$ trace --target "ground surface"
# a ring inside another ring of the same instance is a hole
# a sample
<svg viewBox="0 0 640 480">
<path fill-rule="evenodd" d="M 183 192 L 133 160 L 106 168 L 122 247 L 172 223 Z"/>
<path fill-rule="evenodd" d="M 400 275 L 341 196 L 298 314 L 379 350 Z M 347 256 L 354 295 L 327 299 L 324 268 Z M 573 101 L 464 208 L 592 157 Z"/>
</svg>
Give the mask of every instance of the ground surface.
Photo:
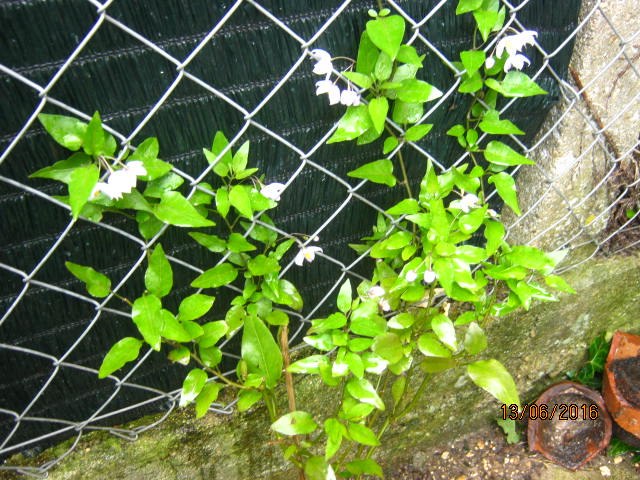
<svg viewBox="0 0 640 480">
<path fill-rule="evenodd" d="M 399 480 L 521 480 L 607 479 L 616 480 L 640 478 L 640 465 L 633 465 L 630 454 L 613 457 L 600 454 L 578 471 L 571 472 L 550 462 L 540 454 L 529 451 L 524 435 L 521 442 L 516 444 L 508 444 L 502 431 L 496 426 L 469 435 L 456 441 L 451 446 L 434 448 L 418 453 L 405 464 L 397 468 L 388 475 L 388 479 Z"/>
</svg>

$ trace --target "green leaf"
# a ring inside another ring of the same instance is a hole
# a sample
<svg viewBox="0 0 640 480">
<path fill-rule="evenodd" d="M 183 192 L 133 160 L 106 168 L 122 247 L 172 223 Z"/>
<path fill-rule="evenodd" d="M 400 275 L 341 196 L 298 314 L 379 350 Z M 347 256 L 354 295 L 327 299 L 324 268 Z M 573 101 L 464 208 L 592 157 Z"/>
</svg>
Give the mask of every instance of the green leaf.
<svg viewBox="0 0 640 480">
<path fill-rule="evenodd" d="M 202 216 L 179 192 L 173 191 L 164 191 L 160 198 L 160 203 L 155 206 L 155 215 L 161 220 L 172 225 L 184 227 L 198 227 L 215 226 L 214 222 Z"/>
<path fill-rule="evenodd" d="M 534 165 L 535 162 L 519 154 L 502 142 L 496 141 L 492 141 L 487 144 L 484 155 L 488 162 L 502 166 L 512 166 L 522 164 Z"/>
<path fill-rule="evenodd" d="M 70 150 L 75 151 L 79 150 L 82 144 L 87 126 L 87 124 L 73 117 L 58 115 L 54 115 L 42 113 L 38 115 L 38 119 L 46 130 L 57 143 Z"/>
<path fill-rule="evenodd" d="M 549 275 L 545 277 L 545 283 L 551 287 L 561 291 L 574 294 L 577 293 L 563 278 L 555 275 Z"/>
<path fill-rule="evenodd" d="M 422 124 L 413 126 L 406 130 L 404 137 L 406 141 L 417 141 L 423 138 L 432 128 L 434 124 Z"/>
<path fill-rule="evenodd" d="M 211 405 L 218 397 L 219 392 L 222 387 L 220 384 L 213 382 L 208 382 L 202 389 L 196 398 L 196 418 L 200 418 L 205 415 Z"/>
<path fill-rule="evenodd" d="M 165 255 L 161 244 L 158 244 L 149 257 L 149 266 L 145 274 L 145 285 L 148 291 L 152 293 L 159 298 L 166 296 L 171 291 L 173 284 L 173 274 L 171 266 Z"/>
<path fill-rule="evenodd" d="M 365 459 L 357 459 L 349 462 L 344 466 L 351 475 L 362 475 L 364 474 L 376 476 L 380 478 L 384 478 L 383 470 L 377 462 L 372 459 L 369 458 Z"/>
<path fill-rule="evenodd" d="M 373 446 L 379 446 L 380 442 L 376 435 L 371 429 L 364 425 L 359 423 L 349 423 L 347 428 L 349 435 L 353 441 L 357 442 L 364 445 Z"/>
<path fill-rule="evenodd" d="M 104 154 L 106 132 L 103 130 L 99 113 L 96 110 L 86 129 L 83 140 L 83 149 L 88 155 L 95 156 Z"/>
<path fill-rule="evenodd" d="M 398 15 L 392 15 L 387 17 L 379 17 L 374 20 L 368 21 L 366 25 L 366 31 L 372 43 L 377 47 L 384 52 L 394 61 L 398 52 L 404 36 L 405 26 L 405 22 L 403 18 Z"/>
<path fill-rule="evenodd" d="M 233 156 L 231 163 L 232 169 L 235 174 L 237 174 L 244 171 L 247 165 L 248 161 L 248 157 L 250 145 L 250 141 L 245 141 L 242 145 L 236 152 Z"/>
<path fill-rule="evenodd" d="M 410 124 L 418 122 L 421 118 L 423 114 L 423 103 L 409 103 L 398 100 L 394 101 L 394 108 L 392 116 L 393 121 L 400 124 Z"/>
<path fill-rule="evenodd" d="M 385 81 L 390 77 L 393 70 L 393 60 L 384 52 L 380 52 L 374 68 L 374 76 L 380 81 Z"/>
<path fill-rule="evenodd" d="M 201 362 L 207 367 L 212 368 L 216 366 L 221 362 L 222 358 L 222 351 L 217 347 L 213 346 L 208 348 L 200 348 L 199 350 Z"/>
<path fill-rule="evenodd" d="M 462 93 L 473 93 L 481 89 L 483 85 L 482 78 L 479 72 L 476 72 L 469 76 L 465 73 L 463 82 L 459 85 L 458 91 Z"/>
<path fill-rule="evenodd" d="M 398 335 L 394 333 L 386 333 L 375 338 L 371 348 L 373 352 L 391 363 L 391 364 L 399 362 L 404 356 L 403 344 Z"/>
<path fill-rule="evenodd" d="M 493 255 L 498 249 L 502 244 L 505 233 L 505 229 L 502 223 L 495 221 L 486 221 L 485 226 L 484 235 L 487 240 L 486 250 L 488 255 Z"/>
<path fill-rule="evenodd" d="M 168 359 L 173 362 L 179 363 L 185 366 L 189 364 L 191 358 L 191 354 L 190 349 L 184 346 L 175 349 L 171 351 L 168 355 Z"/>
<path fill-rule="evenodd" d="M 387 137 L 384 141 L 383 148 L 383 154 L 387 154 L 397 147 L 398 143 L 398 141 L 395 137 L 389 136 L 391 137 Z"/>
<path fill-rule="evenodd" d="M 230 251 L 235 252 L 244 252 L 256 250 L 256 247 L 246 240 L 241 234 L 235 233 L 231 233 L 228 239 L 227 244 Z"/>
<path fill-rule="evenodd" d="M 265 315 L 265 319 L 270 325 L 274 325 L 278 326 L 283 325 L 289 325 L 289 317 L 286 313 L 279 310 L 275 310 Z"/>
<path fill-rule="evenodd" d="M 208 377 L 205 371 L 198 369 L 192 369 L 186 377 L 183 383 L 179 405 L 180 406 L 184 406 L 196 399 L 196 398 L 200 393 L 202 391 Z"/>
<path fill-rule="evenodd" d="M 422 63 L 424 56 L 419 56 L 416 50 L 413 46 L 409 45 L 401 45 L 398 52 L 397 57 L 397 61 L 412 65 L 421 69 Z"/>
<path fill-rule="evenodd" d="M 238 397 L 238 401 L 237 406 L 239 412 L 243 412 L 247 410 L 262 398 L 262 392 L 257 390 L 249 389 L 244 389 L 239 392 Z"/>
<path fill-rule="evenodd" d="M 473 14 L 484 42 L 488 40 L 489 35 L 493 30 L 497 23 L 498 24 L 500 20 L 500 16 L 498 12 L 485 10 L 475 10 Z"/>
<path fill-rule="evenodd" d="M 216 198 L 215 196 L 216 203 L 216 207 L 220 215 L 225 219 L 230 209 L 229 196 L 226 187 L 220 187 L 216 192 Z"/>
<path fill-rule="evenodd" d="M 467 373 L 475 384 L 488 392 L 500 402 L 508 405 L 513 404 L 519 405 L 520 401 L 514 380 L 504 366 L 498 361 L 494 359 L 488 359 L 475 362 L 467 366 Z"/>
<path fill-rule="evenodd" d="M 421 335 L 418 340 L 418 348 L 422 354 L 428 357 L 440 357 L 445 358 L 451 356 L 451 350 L 447 349 L 437 338 L 435 334 L 431 332 L 428 332 Z"/>
<path fill-rule="evenodd" d="M 395 186 L 396 180 L 393 174 L 393 163 L 388 159 L 383 159 L 365 164 L 357 169 L 347 173 L 348 176 L 356 178 L 366 179 L 376 183 L 385 184 L 391 187 Z"/>
<path fill-rule="evenodd" d="M 294 411 L 282 416 L 271 425 L 271 429 L 284 435 L 302 435 L 311 433 L 317 429 L 318 425 L 309 413 L 302 411 Z"/>
<path fill-rule="evenodd" d="M 369 37 L 366 31 L 361 35 L 357 57 L 356 66 L 356 72 L 366 75 L 368 75 L 372 73 L 379 55 L 379 51 Z"/>
<path fill-rule="evenodd" d="M 94 164 L 78 168 L 70 174 L 68 186 L 69 192 L 69 203 L 71 207 L 73 219 L 77 219 L 80 213 L 90 197 L 93 190 L 99 179 L 99 170 Z"/>
<path fill-rule="evenodd" d="M 152 295 L 144 295 L 134 301 L 132 308 L 132 318 L 138 329 L 146 342 L 150 345 L 153 350 L 159 351 L 161 344 L 161 321 L 160 323 L 162 305 L 160 299 Z"/>
<path fill-rule="evenodd" d="M 369 115 L 367 105 L 362 104 L 357 106 L 349 106 L 343 116 L 339 121 L 336 130 L 333 134 L 327 141 L 328 144 L 338 142 L 346 141 L 355 139 L 372 127 L 371 119 Z"/>
<path fill-rule="evenodd" d="M 452 321 L 444 314 L 437 314 L 431 321 L 431 327 L 440 341 L 454 352 L 457 347 L 457 343 L 454 325 Z"/>
<path fill-rule="evenodd" d="M 335 473 L 332 467 L 324 458 L 317 456 L 313 456 L 306 460 L 304 468 L 304 475 L 307 480 L 328 480 L 336 478 Z"/>
<path fill-rule="evenodd" d="M 402 86 L 396 89 L 398 99 L 407 103 L 422 103 L 434 100 L 442 96 L 442 92 L 432 85 L 421 80 L 413 79 L 406 79 L 401 82 Z"/>
<path fill-rule="evenodd" d="M 226 321 L 220 320 L 218 321 L 208 322 L 202 326 L 202 334 L 197 341 L 198 345 L 202 348 L 209 348 L 215 345 L 229 330 L 229 328 Z"/>
<path fill-rule="evenodd" d="M 330 330 L 339 329 L 346 325 L 347 321 L 347 317 L 342 313 L 336 312 L 325 318 L 316 319 L 312 320 L 312 326 L 309 330 L 310 333 L 321 333 Z"/>
<path fill-rule="evenodd" d="M 205 271 L 194 280 L 191 284 L 192 287 L 199 288 L 217 288 L 229 284 L 235 280 L 238 274 L 238 272 L 234 266 L 228 263 L 223 263 Z"/>
<path fill-rule="evenodd" d="M 372 83 L 371 76 L 356 72 L 349 71 L 341 73 L 352 82 L 359 87 L 367 89 L 371 87 Z"/>
<path fill-rule="evenodd" d="M 469 355 L 474 355 L 486 349 L 487 347 L 487 339 L 485 334 L 482 328 L 475 322 L 471 322 L 469 326 L 465 335 L 464 346 L 465 349 Z"/>
<path fill-rule="evenodd" d="M 134 188 L 130 193 L 123 196 L 123 198 L 116 201 L 114 206 L 119 209 L 131 209 L 140 211 L 144 211 L 149 213 L 153 213 L 153 209 L 149 203 L 145 198 L 138 190 Z"/>
<path fill-rule="evenodd" d="M 412 314 L 404 312 L 405 313 L 400 313 L 390 318 L 388 322 L 388 327 L 394 329 L 403 329 L 408 328 L 415 323 L 416 318 Z"/>
<path fill-rule="evenodd" d="M 547 92 L 541 88 L 528 76 L 522 72 L 512 70 L 507 73 L 504 79 L 500 82 L 492 78 L 487 79 L 485 82 L 488 87 L 500 93 L 506 97 L 525 97 L 546 94 Z"/>
<path fill-rule="evenodd" d="M 541 250 L 537 248 L 529 246 L 514 246 L 509 253 L 505 254 L 506 259 L 513 264 L 522 266 L 526 268 L 540 270 L 552 265 L 551 259 Z"/>
<path fill-rule="evenodd" d="M 50 166 L 41 169 L 29 175 L 29 178 L 48 178 L 60 181 L 66 183 L 70 182 L 72 173 L 77 169 L 82 167 L 86 167 L 92 164 L 91 158 L 83 152 L 78 152 L 67 158 L 69 159 L 59 161 Z"/>
<path fill-rule="evenodd" d="M 489 177 L 488 182 L 490 184 L 494 184 L 499 195 L 503 200 L 517 215 L 521 215 L 521 211 L 518 204 L 515 181 L 512 176 L 505 172 L 500 172 Z"/>
<path fill-rule="evenodd" d="M 436 373 L 450 369 L 456 367 L 456 362 L 451 358 L 427 357 L 421 362 L 420 366 L 423 371 L 427 373 Z"/>
<path fill-rule="evenodd" d="M 351 307 L 352 297 L 352 289 L 351 284 L 349 279 L 347 278 L 340 288 L 337 298 L 337 307 L 342 313 L 347 314 Z"/>
<path fill-rule="evenodd" d="M 485 133 L 494 134 L 517 134 L 521 135 L 525 133 L 521 130 L 509 120 L 500 120 L 498 111 L 492 109 L 486 112 L 483 116 L 482 120 L 479 124 L 480 129 Z"/>
<path fill-rule="evenodd" d="M 184 178 L 170 171 L 169 173 L 147 183 L 144 193 L 145 197 L 161 198 L 164 192 L 170 190 L 174 190 L 184 183 Z"/>
<path fill-rule="evenodd" d="M 516 430 L 516 424 L 515 420 L 508 418 L 507 419 L 501 418 L 497 418 L 496 421 L 505 434 L 507 443 L 512 444 L 516 444 L 520 442 L 520 436 Z"/>
<path fill-rule="evenodd" d="M 144 211 L 137 211 L 136 214 L 136 220 L 138 223 L 138 230 L 145 240 L 148 240 L 154 237 L 161 229 L 164 225 L 164 223 L 157 219 L 154 215 Z"/>
<path fill-rule="evenodd" d="M 260 373 L 265 380 L 265 386 L 269 389 L 274 388 L 281 374 L 283 363 L 282 354 L 270 331 L 261 320 L 253 316 L 249 316 L 245 319 L 241 347 L 242 357 L 247 363 L 250 373 Z"/>
<path fill-rule="evenodd" d="M 408 198 L 401 201 L 397 204 L 387 210 L 387 213 L 393 215 L 399 215 L 414 214 L 420 212 L 420 207 L 417 200 L 412 198 Z"/>
<path fill-rule="evenodd" d="M 229 201 L 232 206 L 242 215 L 250 219 L 253 217 L 253 210 L 251 206 L 251 201 L 249 193 L 247 189 L 244 185 L 236 185 L 229 191 Z"/>
<path fill-rule="evenodd" d="M 193 294 L 183 299 L 180 304 L 179 309 L 178 317 L 180 321 L 188 321 L 200 318 L 210 310 L 215 300 L 215 297 L 202 294 Z"/>
<path fill-rule="evenodd" d="M 355 378 L 351 378 L 347 383 L 346 387 L 348 392 L 355 398 L 361 402 L 367 404 L 372 405 L 380 410 L 385 410 L 385 406 L 384 403 L 376 391 L 373 385 L 366 378 L 359 379 Z"/>
<path fill-rule="evenodd" d="M 227 247 L 226 241 L 215 235 L 210 235 L 198 232 L 189 232 L 189 235 L 201 245 L 215 253 L 220 253 L 225 251 Z"/>
<path fill-rule="evenodd" d="M 470 77 L 481 68 L 486 58 L 486 53 L 482 50 L 473 50 L 469 51 L 464 51 L 460 53 L 460 58 L 468 76 Z"/>
<path fill-rule="evenodd" d="M 319 369 L 320 365 L 329 365 L 329 360 L 326 356 L 322 355 L 311 355 L 313 356 L 306 357 L 293 363 L 288 367 L 288 371 L 292 373 L 306 373 L 304 374 L 313 373 L 319 373 Z"/>
<path fill-rule="evenodd" d="M 95 297 L 106 297 L 111 291 L 111 280 L 106 276 L 87 266 L 84 266 L 67 261 L 65 264 L 66 268 L 77 278 L 84 282 L 89 294 Z"/>
<path fill-rule="evenodd" d="M 160 335 L 168 340 L 179 342 L 188 342 L 194 338 L 175 317 L 172 313 L 165 309 L 161 309 L 160 314 Z"/>
<path fill-rule="evenodd" d="M 482 6 L 483 0 L 460 0 L 457 6 L 456 11 L 456 15 L 458 15 L 476 10 Z"/>
<path fill-rule="evenodd" d="M 100 367 L 98 374 L 98 378 L 102 379 L 124 366 L 125 364 L 134 360 L 138 357 L 140 349 L 143 343 L 141 340 L 131 337 L 126 337 L 114 344 L 104 358 Z"/>
<path fill-rule="evenodd" d="M 324 423 L 325 432 L 327 436 L 327 440 L 325 452 L 325 457 L 327 460 L 335 455 L 339 449 L 344 435 L 345 437 L 347 433 L 346 427 L 336 418 L 328 418 Z"/>
<path fill-rule="evenodd" d="M 368 110 L 372 120 L 373 126 L 378 133 L 382 133 L 384 126 L 389 107 L 388 101 L 386 97 L 379 97 L 375 98 L 372 98 L 369 103 Z"/>
<path fill-rule="evenodd" d="M 273 258 L 267 257 L 261 254 L 250 260 L 247 265 L 249 270 L 253 276 L 263 276 L 272 273 L 276 273 L 280 271 L 280 266 L 277 260 Z"/>
</svg>

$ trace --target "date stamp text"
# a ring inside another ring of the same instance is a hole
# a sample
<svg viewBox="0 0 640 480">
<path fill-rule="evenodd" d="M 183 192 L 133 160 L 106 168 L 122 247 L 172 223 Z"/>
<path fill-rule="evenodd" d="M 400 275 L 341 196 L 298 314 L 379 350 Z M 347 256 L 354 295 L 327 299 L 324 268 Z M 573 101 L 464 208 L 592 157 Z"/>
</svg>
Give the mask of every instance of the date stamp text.
<svg viewBox="0 0 640 480">
<path fill-rule="evenodd" d="M 599 418 L 598 406 L 594 404 L 589 405 L 585 404 L 532 404 L 523 404 L 521 409 L 515 404 L 502 404 L 501 409 L 501 419 L 519 420 L 530 419 L 551 420 L 555 418 L 558 420 L 595 420 Z"/>
</svg>

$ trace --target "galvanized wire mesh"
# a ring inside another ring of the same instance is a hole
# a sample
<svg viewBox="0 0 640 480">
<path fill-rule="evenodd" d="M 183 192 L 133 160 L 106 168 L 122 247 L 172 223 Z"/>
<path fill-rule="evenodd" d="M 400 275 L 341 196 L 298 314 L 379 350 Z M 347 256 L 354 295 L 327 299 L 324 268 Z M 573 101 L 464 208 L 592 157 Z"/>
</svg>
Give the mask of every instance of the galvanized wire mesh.
<svg viewBox="0 0 640 480">
<path fill-rule="evenodd" d="M 324 283 L 317 302 L 306 309 L 290 341 L 297 343 L 306 323 L 335 296 L 335 291 L 348 275 L 359 278 L 366 254 L 346 260 L 330 254 L 331 238 L 325 238 L 332 224 L 351 220 L 343 214 L 357 201 L 382 214 L 390 204 L 384 196 L 366 195 L 368 181 L 352 182 L 340 169 L 317 162 L 317 154 L 336 127 L 325 128 L 306 145 L 299 145 L 260 119 L 260 115 L 276 95 L 313 95 L 313 80 L 307 72 L 311 51 L 346 11 L 356 9 L 364 14 L 369 6 L 361 2 L 344 1 L 328 9 L 311 36 L 298 33 L 293 18 L 256 0 L 238 0 L 210 25 L 210 31 L 197 39 L 195 48 L 176 56 L 171 46 L 149 38 L 109 13 L 114 1 L 86 0 L 93 10 L 86 33 L 64 61 L 54 66 L 54 75 L 39 83 L 16 69 L 0 64 L 1 76 L 16 85 L 16 95 L 30 95 L 35 104 L 27 116 L 13 120 L 20 127 L 6 139 L 0 158 L 0 167 L 22 159 L 14 152 L 37 127 L 37 115 L 51 107 L 88 121 L 93 112 L 77 109 L 72 98 L 64 101 L 50 94 L 72 69 L 86 60 L 93 40 L 106 25 L 133 39 L 140 48 L 149 49 L 173 68 L 173 78 L 156 98 L 150 98 L 142 119 L 126 132 L 106 127 L 123 145 L 136 144 L 183 84 L 195 85 L 239 115 L 239 126 L 229 135 L 234 146 L 249 129 L 259 131 L 297 162 L 284 182 L 290 188 L 313 172 L 341 186 L 343 200 L 327 209 L 322 197 L 308 199 L 322 215 L 322 220 L 305 233 L 311 241 L 319 235 L 326 252 L 316 261 L 333 263 L 340 274 Z M 528 73 L 534 78 L 552 76 L 561 100 L 535 139 L 527 145 L 516 137 L 510 138 L 524 152 L 536 159 L 546 159 L 549 140 L 558 135 L 563 121 L 573 115 L 590 140 L 576 155 L 566 157 L 559 169 L 541 161 L 530 174 L 540 188 L 531 191 L 531 200 L 523 203 L 523 215 L 511 222 L 510 236 L 526 243 L 542 243 L 549 249 L 566 248 L 582 252 L 566 269 L 601 253 L 622 253 L 640 245 L 638 152 L 637 131 L 632 143 L 615 138 L 622 125 L 638 119 L 639 91 L 633 91 L 619 111 L 611 112 L 602 103 L 601 92 L 593 93 L 600 77 L 617 71 L 612 91 L 640 83 L 638 38 L 640 30 L 621 20 L 621 13 L 597 0 L 584 5 L 580 25 L 566 33 L 565 39 L 551 50 L 540 40 L 534 45 L 539 62 Z M 105 237 L 124 240 L 135 254 L 113 291 L 120 292 L 139 274 L 147 250 L 166 235 L 166 228 L 148 243 L 121 224 L 69 220 L 65 228 L 51 236 L 49 245 L 29 270 L 21 267 L 21 263 L 1 262 L 0 267 L 5 282 L 21 285 L 0 317 L 0 354 L 47 372 L 29 401 L 19 408 L 0 403 L 0 415 L 10 426 L 0 437 L 0 457 L 28 450 L 65 436 L 75 436 L 75 441 L 61 457 L 32 469 L 4 464 L 0 468 L 41 478 L 70 452 L 84 433 L 100 429 L 130 440 L 163 420 L 175 408 L 180 391 L 173 389 L 162 390 L 131 379 L 148 365 L 152 350 L 147 350 L 124 375 L 110 376 L 108 389 L 100 389 L 95 400 L 98 406 L 83 420 L 33 415 L 34 407 L 64 375 L 85 375 L 95 379 L 98 370 L 75 360 L 74 353 L 93 330 L 116 318 L 127 322 L 131 315 L 109 297 L 99 301 L 77 291 L 69 283 L 39 279 L 39 274 L 65 242 L 73 242 L 80 223 L 105 232 Z M 191 68 L 201 52 L 220 36 L 228 22 L 246 6 L 252 6 L 256 20 L 275 28 L 300 47 L 299 55 L 252 107 L 217 85 L 215 74 L 204 78 Z M 20 317 L 17 313 L 33 292 L 44 290 L 58 293 L 70 301 L 86 304 L 91 317 L 85 322 L 76 321 L 77 336 L 61 353 L 31 348 L 18 341 L 5 342 L 3 332 Z M 417 19 L 407 13 L 400 2 L 385 2 L 393 12 L 402 15 L 410 25 L 408 43 L 429 54 L 449 70 L 453 79 L 437 102 L 429 107 L 420 122 L 431 123 L 434 115 L 452 102 L 461 81 L 453 59 L 430 41 L 428 25 L 458 0 L 441 0 Z M 570 43 L 585 36 L 594 22 L 606 29 L 613 53 L 608 57 L 590 59 L 599 74 L 585 82 L 572 67 L 570 77 L 553 67 L 555 57 Z M 0 184 L 32 201 L 37 198 L 67 212 L 70 207 L 55 198 L 51 189 L 34 187 L 26 178 L 14 178 L 0 169 Z M 577 195 L 561 186 L 564 180 L 589 167 L 594 151 L 603 157 L 602 171 L 594 172 L 594 181 Z M 166 414 L 155 422 L 130 429 L 112 426 L 122 413 L 147 412 L 150 405 Z M 502 1 L 508 10 L 506 28 L 527 29 L 518 16 L 522 9 L 542 0 Z M 182 257 L 180 247 L 174 243 L 169 261 L 194 275 L 203 271 L 203 266 Z M 195 192 L 212 167 L 188 172 L 173 168 Z M 411 153 L 419 158 L 429 158 L 442 170 L 452 167 L 420 144 L 410 144 Z M 540 225 L 538 209 L 548 201 L 557 203 L 559 214 L 554 219 L 541 219 L 544 226 L 532 231 L 530 224 Z M 42 434 L 25 439 L 17 433 L 27 424 L 46 424 Z M 139 400 L 114 408 L 114 400 L 125 391 L 137 391 Z M 211 410 L 221 414 L 233 413 L 234 403 L 213 405 Z M 309 85 L 305 91 L 290 90 L 290 84 L 301 79 Z M 503 111 L 511 114 L 518 105 L 514 99 L 503 106 Z M 298 239 L 284 226 L 276 230 L 282 235 Z M 282 275 L 296 268 L 291 260 L 283 269 Z M 237 358 L 232 347 L 223 353 L 229 359 Z M 465 161 L 463 154 L 453 161 L 453 166 Z M 5 235 L 11 236 L 11 225 L 4 224 Z M 114 341 L 123 336 L 114 331 Z"/>
</svg>

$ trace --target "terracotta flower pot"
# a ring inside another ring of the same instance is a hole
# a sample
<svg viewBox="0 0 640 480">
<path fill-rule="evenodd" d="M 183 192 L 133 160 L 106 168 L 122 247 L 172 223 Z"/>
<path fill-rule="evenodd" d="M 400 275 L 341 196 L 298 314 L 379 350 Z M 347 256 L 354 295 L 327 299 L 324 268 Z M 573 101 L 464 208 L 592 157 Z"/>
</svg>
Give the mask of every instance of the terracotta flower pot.
<svg viewBox="0 0 640 480">
<path fill-rule="evenodd" d="M 612 417 L 619 427 L 636 438 L 638 444 L 640 441 L 640 336 L 634 335 L 624 332 L 616 331 L 613 337 L 611 347 L 605 365 L 603 379 L 603 396 L 607 407 Z"/>
<path fill-rule="evenodd" d="M 539 452 L 550 460 L 561 465 L 570 470 L 576 470 L 593 458 L 609 444 L 612 432 L 612 422 L 600 394 L 578 383 L 565 381 L 554 385 L 545 391 L 535 402 L 525 409 L 529 413 L 528 434 L 529 449 Z"/>
</svg>

